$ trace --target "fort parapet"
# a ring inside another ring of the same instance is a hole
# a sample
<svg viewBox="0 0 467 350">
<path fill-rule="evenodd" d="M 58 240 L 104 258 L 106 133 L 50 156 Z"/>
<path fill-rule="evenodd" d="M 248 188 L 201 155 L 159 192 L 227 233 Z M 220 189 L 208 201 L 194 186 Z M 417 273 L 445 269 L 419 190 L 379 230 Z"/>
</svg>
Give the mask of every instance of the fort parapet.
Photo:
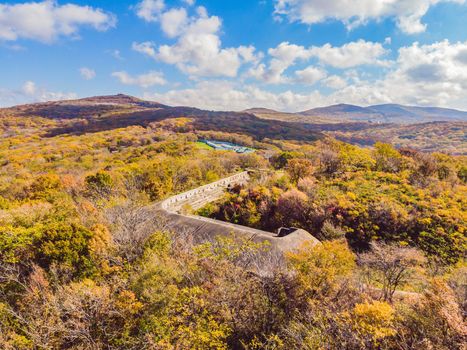
<svg viewBox="0 0 467 350">
<path fill-rule="evenodd" d="M 242 185 L 247 184 L 250 179 L 249 173 L 245 171 L 231 176 L 206 185 L 197 188 L 171 197 L 161 203 L 162 208 L 172 212 L 180 212 L 188 204 L 194 211 L 204 206 L 209 203 L 221 198 L 227 188 L 236 185 Z"/>
<path fill-rule="evenodd" d="M 282 230 L 280 234 L 268 232 L 239 225 L 194 215 L 184 214 L 183 212 L 185 208 L 196 210 L 211 202 L 218 200 L 224 195 L 226 189 L 236 185 L 246 185 L 250 180 L 250 175 L 248 171 L 245 171 L 220 180 L 171 197 L 161 202 L 157 206 L 157 210 L 169 219 L 168 222 L 170 229 L 188 231 L 192 233 L 194 237 L 198 236 L 203 237 L 214 237 L 220 235 L 228 235 L 232 234 L 249 238 L 255 241 L 268 241 L 275 247 L 281 251 L 288 251 L 296 249 L 302 244 L 307 241 L 313 244 L 319 244 L 318 240 L 305 230 L 299 229 L 288 229 L 287 234 Z"/>
</svg>

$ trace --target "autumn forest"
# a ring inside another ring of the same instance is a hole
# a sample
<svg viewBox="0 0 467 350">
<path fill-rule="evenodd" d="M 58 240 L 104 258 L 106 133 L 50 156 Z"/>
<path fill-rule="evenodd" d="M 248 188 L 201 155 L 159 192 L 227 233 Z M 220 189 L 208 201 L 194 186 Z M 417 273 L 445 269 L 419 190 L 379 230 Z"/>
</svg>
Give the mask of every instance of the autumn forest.
<svg viewBox="0 0 467 350">
<path fill-rule="evenodd" d="M 365 146 L 340 141 L 306 123 L 266 119 L 247 113 L 213 112 L 181 107 L 173 108 L 122 96 L 22 106 L 0 110 L 0 349 L 420 349 L 465 350 L 467 335 L 467 277 L 466 252 L 467 160 L 465 155 L 423 151 L 406 145 L 399 147 L 379 141 Z M 320 241 L 316 247 L 305 243 L 290 252 L 280 253 L 269 244 L 221 231 L 216 237 L 197 237 L 197 232 L 171 230 L 168 219 L 153 212 L 151 205 L 174 195 L 245 170 L 255 170 L 248 185 L 230 187 L 220 199 L 195 210 L 186 207 L 185 212 L 271 232 L 283 227 L 303 228 Z M 199 141 L 205 139 L 229 142 L 255 150 L 250 153 L 216 150 Z"/>
</svg>

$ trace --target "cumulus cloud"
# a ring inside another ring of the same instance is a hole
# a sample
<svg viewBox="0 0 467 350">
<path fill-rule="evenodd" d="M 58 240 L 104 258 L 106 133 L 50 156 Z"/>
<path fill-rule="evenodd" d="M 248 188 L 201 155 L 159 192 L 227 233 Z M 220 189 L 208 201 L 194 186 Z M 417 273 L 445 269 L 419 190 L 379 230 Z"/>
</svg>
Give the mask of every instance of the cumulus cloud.
<svg viewBox="0 0 467 350">
<path fill-rule="evenodd" d="M 251 85 L 238 85 L 234 83 L 226 81 L 206 81 L 198 83 L 194 88 L 175 90 L 171 90 L 165 93 L 145 93 L 144 98 L 175 106 L 181 105 L 188 106 L 195 106 L 201 108 L 212 110 L 243 110 L 255 106 L 262 106 L 269 108 L 280 110 L 293 110 L 310 108 L 316 103 L 322 103 L 322 96 L 316 91 L 304 94 L 299 94 L 288 91 L 280 93 L 273 93 Z"/>
<path fill-rule="evenodd" d="M 290 79 L 283 75 L 286 70 L 300 60 L 308 60 L 311 56 L 311 52 L 303 46 L 292 44 L 288 42 L 282 42 L 275 48 L 268 49 L 268 53 L 271 58 L 268 68 L 264 63 L 259 64 L 255 67 L 250 69 L 247 76 L 253 77 L 264 82 L 269 83 L 276 84 L 289 82 Z"/>
<path fill-rule="evenodd" d="M 92 69 L 85 67 L 81 67 L 79 71 L 80 71 L 80 75 L 81 75 L 83 79 L 87 80 L 91 80 L 95 78 L 96 74 L 96 72 Z"/>
<path fill-rule="evenodd" d="M 311 66 L 310 66 L 302 70 L 295 71 L 296 78 L 297 82 L 299 82 L 305 84 L 312 85 L 323 79 L 327 76 L 327 73 L 323 69 Z"/>
<path fill-rule="evenodd" d="M 143 19 L 148 22 L 152 22 L 157 21 L 162 11 L 165 7 L 165 4 L 163 0 L 143 0 L 136 6 L 136 10 L 137 16 Z"/>
<path fill-rule="evenodd" d="M 173 38 L 178 36 L 182 34 L 186 27 L 188 23 L 188 16 L 187 11 L 183 8 L 179 8 L 177 9 L 171 9 L 161 14 L 161 18 L 160 19 L 161 23 L 161 27 L 163 31 L 168 37 Z"/>
<path fill-rule="evenodd" d="M 160 22 L 162 31 L 169 37 L 177 40 L 173 45 L 162 45 L 158 47 L 152 42 L 133 43 L 133 49 L 154 59 L 169 64 L 174 65 L 183 72 L 193 77 L 208 76 L 217 76 L 236 77 L 241 64 L 258 61 L 258 57 L 255 53 L 255 49 L 251 46 L 243 46 L 227 48 L 223 48 L 220 36 L 222 21 L 218 16 L 209 16 L 206 9 L 202 7 L 196 8 L 196 15 L 190 17 L 184 8 L 166 10 L 162 7 L 158 14 L 156 20 Z M 150 18 L 155 18 L 153 13 Z"/>
<path fill-rule="evenodd" d="M 426 25 L 422 23 L 422 18 L 428 11 L 430 7 L 442 2 L 450 2 L 462 4 L 467 0 L 275 0 L 275 16 L 285 16 L 291 21 L 299 21 L 309 25 L 323 22 L 330 19 L 340 20 L 350 29 L 363 24 L 370 20 L 378 20 L 382 18 L 394 18 L 399 28 L 404 32 L 410 34 L 419 33 L 425 31 Z"/>
<path fill-rule="evenodd" d="M 396 61 L 381 78 L 375 80 L 354 70 L 345 71 L 342 76 L 332 75 L 321 79 L 321 84 L 335 90 L 325 95 L 318 89 L 305 92 L 299 92 L 288 90 L 280 92 L 271 92 L 252 85 L 222 81 L 207 81 L 198 83 L 195 87 L 186 89 L 176 89 L 163 93 L 146 94 L 145 97 L 170 105 L 187 105 L 202 108 L 222 110 L 240 110 L 255 106 L 260 106 L 279 110 L 295 112 L 319 106 L 341 103 L 349 103 L 361 105 L 369 105 L 381 103 L 399 103 L 413 105 L 450 106 L 467 110 L 467 61 L 463 60 L 467 49 L 467 42 L 450 43 L 448 40 L 427 45 L 414 44 L 400 49 Z M 320 75 L 313 66 L 300 71 L 297 76 L 309 71 L 311 77 Z"/>
<path fill-rule="evenodd" d="M 50 43 L 63 36 L 68 37 L 77 37 L 80 27 L 84 26 L 88 26 L 100 31 L 104 31 L 116 25 L 116 20 L 115 16 L 100 9 L 96 9 L 89 6 L 82 6 L 71 4 L 60 5 L 55 1 L 47 0 L 40 2 L 31 2 L 19 4 L 0 4 L 0 40 L 7 41 L 14 41 L 20 39 L 27 39 L 39 41 L 45 43 Z"/>
<path fill-rule="evenodd" d="M 362 40 L 354 42 L 350 42 L 339 47 L 334 47 L 329 44 L 319 47 L 311 47 L 310 52 L 311 56 L 317 57 L 321 63 L 338 68 L 349 68 L 367 64 L 382 65 L 388 65 L 388 61 L 380 60 L 379 58 L 387 53 L 386 49 L 379 43 L 369 42 Z"/>
<path fill-rule="evenodd" d="M 20 104 L 38 102 L 54 101 L 59 100 L 73 99 L 77 98 L 77 94 L 68 92 L 57 92 L 49 91 L 42 87 L 38 87 L 36 83 L 32 81 L 27 81 L 18 89 L 12 89 L 12 90 L 0 88 L 0 106 L 4 107 L 9 106 Z"/>
<path fill-rule="evenodd" d="M 334 47 L 329 44 L 321 46 L 312 46 L 306 49 L 304 46 L 292 44 L 285 42 L 280 43 L 276 48 L 272 48 L 267 51 L 270 57 L 269 64 L 261 63 L 250 69 L 247 76 L 255 78 L 263 82 L 273 84 L 289 83 L 297 81 L 297 77 L 303 81 L 304 75 L 309 74 L 317 74 L 317 70 L 299 71 L 295 72 L 295 79 L 289 77 L 285 75 L 285 71 L 299 62 L 306 62 L 313 58 L 317 59 L 319 64 L 344 69 L 365 65 L 374 65 L 387 66 L 391 63 L 380 58 L 387 54 L 387 50 L 379 43 L 369 42 L 362 40 L 354 42 L 350 42 L 340 47 Z M 322 69 L 320 69 L 320 79 L 324 78 Z"/>
<path fill-rule="evenodd" d="M 324 86 L 325 86 L 332 89 L 341 89 L 347 86 L 347 84 L 346 80 L 341 77 L 336 75 L 332 75 L 323 80 L 323 82 Z"/>
<path fill-rule="evenodd" d="M 341 87 L 326 98 L 329 101 L 352 103 L 363 105 L 382 103 L 399 103 L 413 105 L 438 106 L 448 106 L 467 109 L 467 62 L 460 62 L 459 58 L 467 48 L 467 42 L 450 43 L 448 40 L 421 46 L 418 42 L 409 46 L 400 48 L 397 59 L 392 68 L 387 71 L 381 78 L 374 80 L 362 78 L 356 71 L 349 72 L 348 77 L 353 83 Z"/>
<path fill-rule="evenodd" d="M 467 107 L 467 61 L 463 62 L 458 59 L 467 51 L 467 42 L 450 43 L 447 40 L 427 45 L 422 45 L 415 43 L 410 46 L 400 48 L 396 68 L 389 72 L 383 80 L 376 82 L 377 88 L 385 95 L 395 100 L 400 100 L 410 103 L 422 105 L 437 105 L 444 106 L 450 104 Z"/>
<path fill-rule="evenodd" d="M 152 42 L 146 41 L 148 42 L 136 43 L 138 42 L 133 42 L 132 47 L 133 50 L 142 54 L 150 57 L 156 60 L 157 60 L 157 56 L 156 47 L 154 43 Z"/>
<path fill-rule="evenodd" d="M 77 94 L 70 92 L 57 92 L 49 91 L 42 87 L 37 87 L 36 83 L 32 81 L 26 81 L 23 86 L 18 95 L 22 95 L 28 98 L 29 101 L 34 102 L 38 102 L 55 101 L 60 100 L 73 99 L 77 98 Z"/>
<path fill-rule="evenodd" d="M 114 73 L 113 71 L 112 76 L 118 79 L 122 84 L 129 85 L 135 85 L 143 88 L 147 88 L 151 87 L 155 85 L 165 85 L 166 81 L 162 73 L 155 71 L 151 71 L 147 73 L 136 76 L 132 76 L 124 71 L 119 71 Z"/>
</svg>

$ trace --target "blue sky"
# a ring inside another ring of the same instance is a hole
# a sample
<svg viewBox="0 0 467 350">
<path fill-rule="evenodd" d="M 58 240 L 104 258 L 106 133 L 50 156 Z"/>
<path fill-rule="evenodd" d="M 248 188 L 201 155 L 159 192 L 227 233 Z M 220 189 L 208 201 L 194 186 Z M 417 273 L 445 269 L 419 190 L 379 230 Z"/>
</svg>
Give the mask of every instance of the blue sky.
<svg viewBox="0 0 467 350">
<path fill-rule="evenodd" d="M 119 93 L 124 93 L 173 105 L 189 105 L 207 109 L 239 110 L 250 107 L 267 107 L 287 111 L 296 111 L 336 103 L 351 103 L 363 105 L 382 103 L 400 103 L 416 105 L 433 105 L 467 109 L 467 0 L 173 0 L 114 1 L 106 0 L 53 1 L 0 1 L 0 106 L 6 106 L 21 103 Z"/>
</svg>

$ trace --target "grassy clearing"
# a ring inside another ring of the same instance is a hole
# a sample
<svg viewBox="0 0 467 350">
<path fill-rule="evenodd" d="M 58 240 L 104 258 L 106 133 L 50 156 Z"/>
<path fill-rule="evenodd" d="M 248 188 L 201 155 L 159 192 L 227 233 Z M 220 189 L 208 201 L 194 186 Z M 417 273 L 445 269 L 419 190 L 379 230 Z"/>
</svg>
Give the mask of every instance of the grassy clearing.
<svg viewBox="0 0 467 350">
<path fill-rule="evenodd" d="M 197 144 L 196 145 L 198 149 L 211 150 L 215 149 L 214 148 L 210 146 L 205 143 L 199 141 L 195 143 Z"/>
</svg>

